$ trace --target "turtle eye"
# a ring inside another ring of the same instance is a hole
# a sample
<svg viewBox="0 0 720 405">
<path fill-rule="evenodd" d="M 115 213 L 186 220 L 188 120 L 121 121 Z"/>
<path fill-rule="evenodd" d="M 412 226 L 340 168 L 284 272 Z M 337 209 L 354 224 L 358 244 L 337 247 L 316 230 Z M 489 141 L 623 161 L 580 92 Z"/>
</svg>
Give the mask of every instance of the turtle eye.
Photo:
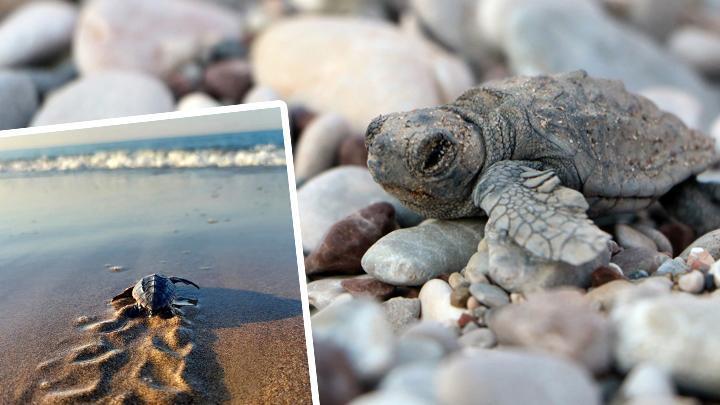
<svg viewBox="0 0 720 405">
<path fill-rule="evenodd" d="M 433 175 L 447 167 L 454 157 L 454 149 L 455 145 L 444 132 L 437 132 L 429 137 L 421 146 L 419 153 L 420 161 L 420 171 L 427 175 Z"/>
</svg>

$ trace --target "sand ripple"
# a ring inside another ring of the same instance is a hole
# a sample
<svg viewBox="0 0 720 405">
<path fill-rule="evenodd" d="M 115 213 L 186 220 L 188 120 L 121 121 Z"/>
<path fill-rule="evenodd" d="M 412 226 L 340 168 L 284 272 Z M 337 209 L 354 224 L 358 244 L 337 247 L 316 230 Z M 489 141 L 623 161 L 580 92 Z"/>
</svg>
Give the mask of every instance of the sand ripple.
<svg viewBox="0 0 720 405">
<path fill-rule="evenodd" d="M 116 309 L 110 318 L 79 326 L 80 338 L 75 345 L 38 365 L 31 385 L 24 390 L 18 400 L 22 402 L 62 404 L 84 402 L 120 404 L 150 403 L 154 404 L 219 402 L 218 393 L 224 391 L 212 385 L 221 383 L 221 372 L 216 363 L 208 340 L 197 337 L 191 320 L 197 317 L 198 308 L 184 308 L 184 313 L 169 319 L 157 317 L 149 318 L 139 315 L 131 304 Z"/>
</svg>

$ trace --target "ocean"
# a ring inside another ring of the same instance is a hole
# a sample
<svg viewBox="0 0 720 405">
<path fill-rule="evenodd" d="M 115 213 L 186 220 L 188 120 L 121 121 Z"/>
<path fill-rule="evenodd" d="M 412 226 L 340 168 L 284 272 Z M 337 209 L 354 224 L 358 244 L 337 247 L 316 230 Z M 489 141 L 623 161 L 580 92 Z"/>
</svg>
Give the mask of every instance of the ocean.
<svg viewBox="0 0 720 405">
<path fill-rule="evenodd" d="M 204 135 L 105 143 L 4 151 L 0 151 L 0 175 L 15 175 L 19 174 L 84 170 L 152 169 L 165 168 L 215 168 L 262 166 L 285 166 L 285 159 L 282 130 L 268 130 L 239 133 Z"/>
</svg>

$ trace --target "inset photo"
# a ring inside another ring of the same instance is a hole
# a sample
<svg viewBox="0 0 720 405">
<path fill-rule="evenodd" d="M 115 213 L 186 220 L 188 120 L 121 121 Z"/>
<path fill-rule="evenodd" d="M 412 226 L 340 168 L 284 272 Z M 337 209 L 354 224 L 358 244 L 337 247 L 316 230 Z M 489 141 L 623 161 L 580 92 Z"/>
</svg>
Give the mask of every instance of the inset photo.
<svg viewBox="0 0 720 405">
<path fill-rule="evenodd" d="M 136 403 L 159 404 L 196 403 L 312 403 L 311 387 L 298 265 L 301 250 L 295 236 L 291 204 L 294 187 L 286 156 L 287 111 L 282 101 L 204 110 L 199 113 L 173 113 L 19 130 L 0 134 L 0 306 L 0 403 Z"/>
</svg>

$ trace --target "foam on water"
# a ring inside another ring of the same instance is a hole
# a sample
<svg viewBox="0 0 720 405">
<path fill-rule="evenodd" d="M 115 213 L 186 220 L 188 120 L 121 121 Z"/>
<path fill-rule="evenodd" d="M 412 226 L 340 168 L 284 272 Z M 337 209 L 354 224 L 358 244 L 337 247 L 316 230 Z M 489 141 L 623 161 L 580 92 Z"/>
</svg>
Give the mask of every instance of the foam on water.
<svg viewBox="0 0 720 405">
<path fill-rule="evenodd" d="M 52 157 L 45 156 L 36 158 L 0 161 L 0 173 L 62 172 L 84 170 L 152 169 L 157 168 L 221 168 L 259 166 L 282 166 L 286 164 L 283 148 L 275 145 L 258 145 L 250 149 L 236 150 L 209 149 L 195 150 L 174 149 L 166 150 L 152 150 L 148 149 L 100 151 L 88 154 L 72 155 L 64 155 Z"/>
</svg>

